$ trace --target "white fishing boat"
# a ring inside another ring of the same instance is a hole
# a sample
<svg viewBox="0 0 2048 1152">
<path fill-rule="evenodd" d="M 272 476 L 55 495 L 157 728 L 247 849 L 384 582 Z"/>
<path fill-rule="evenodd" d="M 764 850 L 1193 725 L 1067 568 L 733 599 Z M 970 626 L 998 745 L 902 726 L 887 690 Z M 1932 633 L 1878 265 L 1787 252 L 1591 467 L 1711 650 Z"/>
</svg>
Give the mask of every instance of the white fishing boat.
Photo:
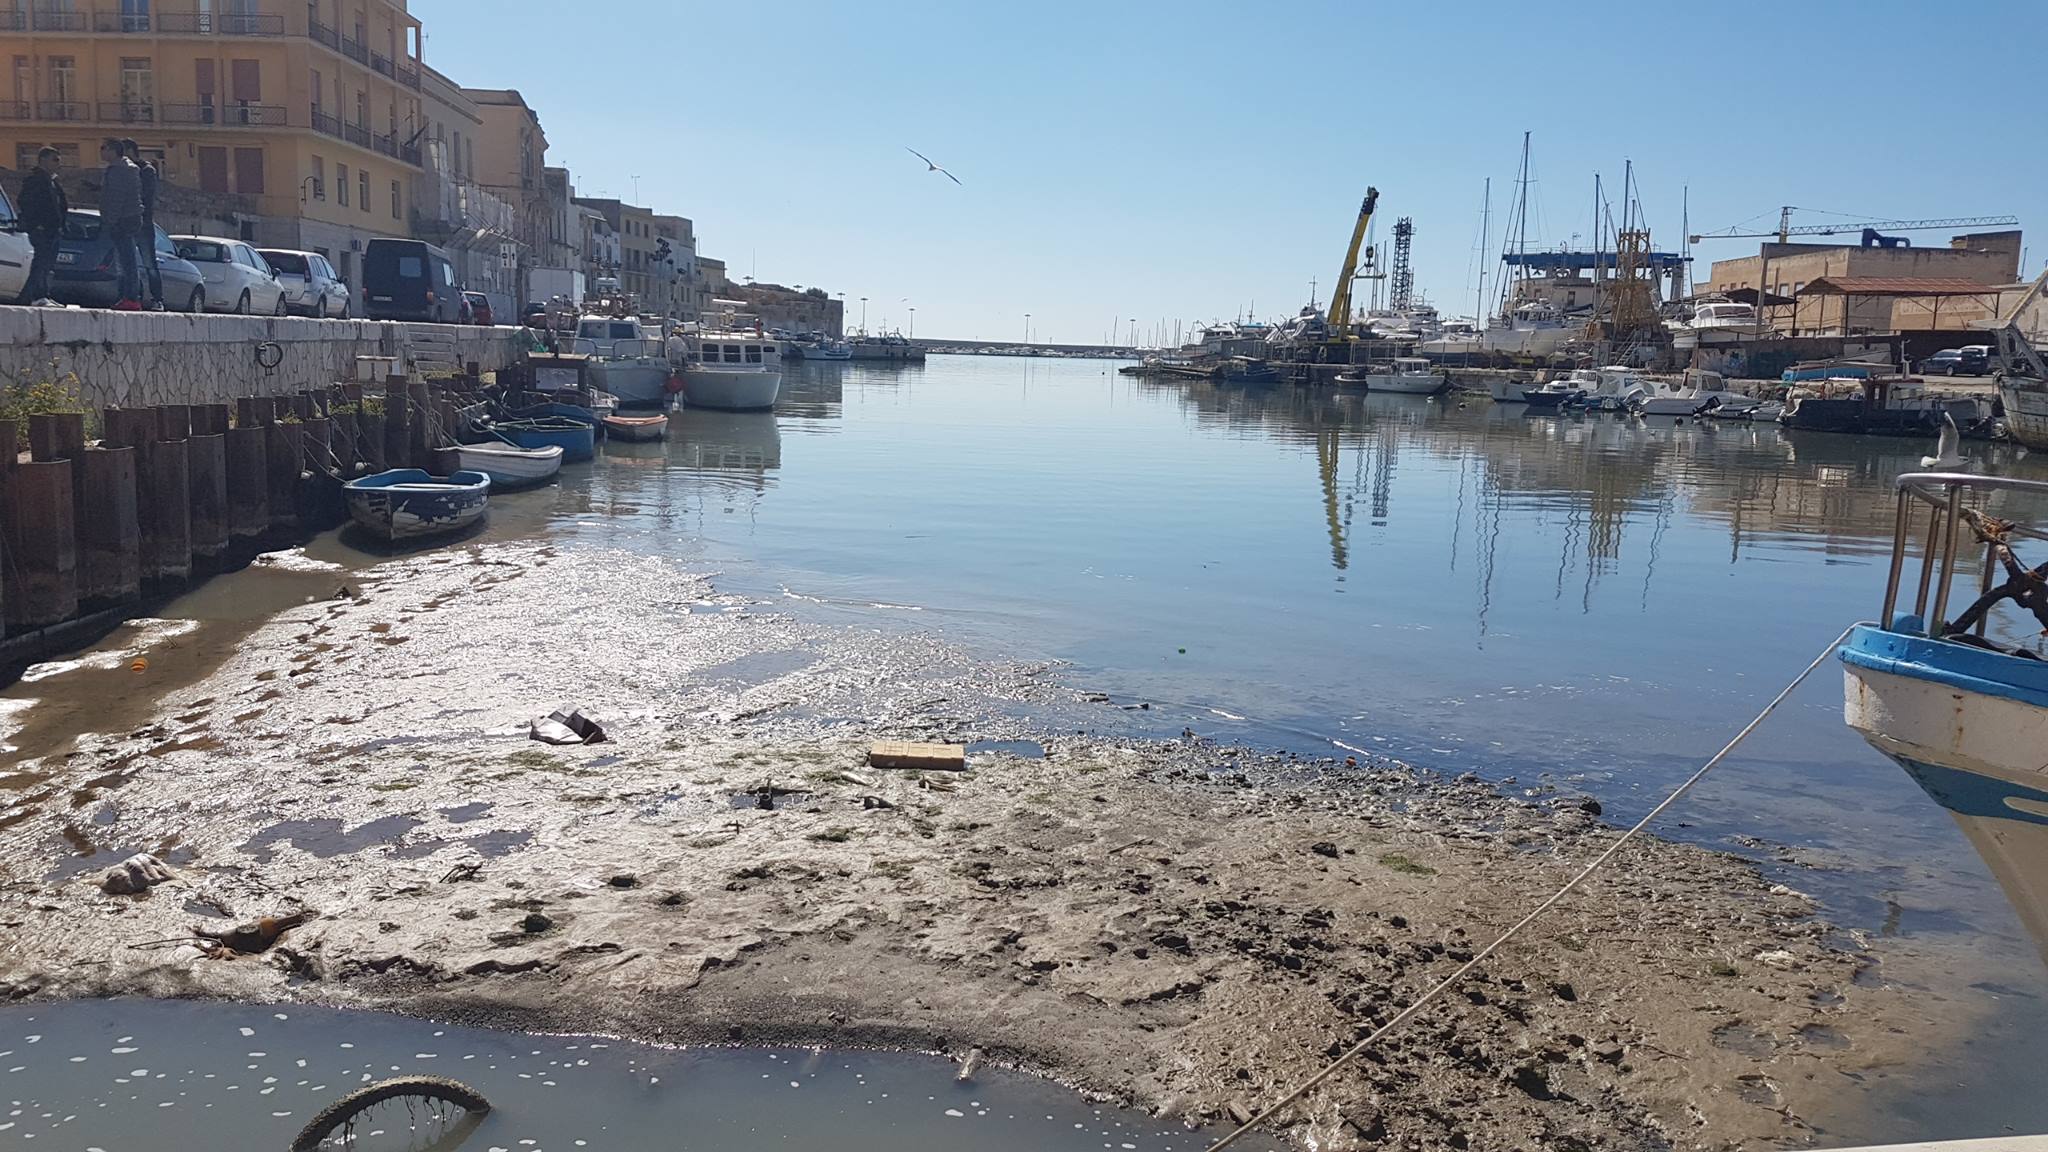
<svg viewBox="0 0 2048 1152">
<path fill-rule="evenodd" d="M 1771 334 L 1773 330 L 1762 318 L 1754 305 L 1724 300 L 1707 300 L 1696 303 L 1691 315 L 1684 319 L 1667 321 L 1674 349 L 1683 351 L 1750 343 Z"/>
<path fill-rule="evenodd" d="M 1519 356 L 1542 357 L 1556 353 L 1581 330 L 1567 316 L 1548 301 L 1531 299 L 1490 324 L 1479 336 L 1483 351 Z"/>
<path fill-rule="evenodd" d="M 1448 375 L 1433 371 L 1429 360 L 1421 358 L 1398 358 L 1384 366 L 1375 366 L 1366 376 L 1368 390 L 1374 392 L 1417 395 L 1432 395 L 1449 387 Z"/>
<path fill-rule="evenodd" d="M 2029 611 L 2007 635 L 2033 637 L 2048 623 L 2048 611 L 2016 550 L 2048 539 L 2039 527 L 2016 522 L 2022 510 L 2048 508 L 2048 482 L 1953 473 L 1919 473 L 1899 477 L 1895 534 L 1879 624 L 1859 625 L 1836 653 L 1845 670 L 1845 721 L 1904 769 L 1927 794 L 1949 812 L 2009 896 L 2044 956 L 2048 957 L 2048 740 L 2048 665 L 2041 652 L 2004 640 L 1990 627 L 1994 609 L 2005 600 Z M 1924 541 L 1912 611 L 1899 612 L 1908 559 L 1916 541 Z M 1999 585 L 1956 570 L 1966 556 L 1985 556 Z M 1950 619 L 1952 585 L 1975 601 Z M 1976 509 L 1996 508 L 1996 520 Z"/>
<path fill-rule="evenodd" d="M 1627 365 L 1609 365 L 1597 368 L 1576 370 L 1571 378 L 1574 383 L 1582 386 L 1584 393 L 1579 402 L 1589 408 L 1604 411 L 1621 411 L 1635 408 L 1646 402 L 1651 390 L 1651 383 Z"/>
<path fill-rule="evenodd" d="M 819 341 L 804 348 L 803 357 L 808 360 L 841 361 L 850 361 L 853 355 L 851 345 L 843 340 L 829 339 Z"/>
<path fill-rule="evenodd" d="M 637 317 L 589 316 L 581 317 L 572 349 L 590 356 L 583 369 L 587 385 L 614 396 L 619 407 L 665 407 L 671 394 L 668 386 L 672 372 L 657 331 L 643 324 Z"/>
<path fill-rule="evenodd" d="M 767 336 L 757 317 L 732 311 L 706 314 L 700 324 L 688 327 L 670 342 L 668 356 L 680 370 L 683 399 L 691 407 L 731 410 L 771 409 L 780 393 L 782 375 L 778 342 Z"/>
<path fill-rule="evenodd" d="M 1739 413 L 1749 413 L 1762 407 L 1767 401 L 1725 388 L 1725 378 L 1718 373 L 1703 369 L 1687 369 L 1677 381 L 1662 380 L 1646 381 L 1649 393 L 1636 410 L 1644 416 L 1690 416 L 1710 410 L 1721 411 L 1724 419 Z M 1775 411 L 1782 414 L 1783 406 L 1777 405 Z"/>
<path fill-rule="evenodd" d="M 510 443 L 477 443 L 457 446 L 448 450 L 454 454 L 458 470 L 479 473 L 488 477 L 494 489 L 508 489 L 539 484 L 558 475 L 565 451 L 558 444 L 529 450 Z"/>
</svg>

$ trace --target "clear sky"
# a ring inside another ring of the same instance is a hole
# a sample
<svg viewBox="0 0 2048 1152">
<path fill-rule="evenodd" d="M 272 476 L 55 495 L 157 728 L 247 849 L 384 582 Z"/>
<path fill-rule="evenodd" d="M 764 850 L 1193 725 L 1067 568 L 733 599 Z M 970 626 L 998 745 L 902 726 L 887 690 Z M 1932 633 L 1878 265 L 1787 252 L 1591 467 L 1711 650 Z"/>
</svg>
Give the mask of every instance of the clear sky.
<svg viewBox="0 0 2048 1152">
<path fill-rule="evenodd" d="M 1657 248 L 1677 246 L 1685 188 L 1693 231 L 1773 228 L 1780 204 L 1801 205 L 1794 223 L 2014 213 L 2033 228 L 2048 225 L 2048 0 L 1780 0 L 1774 3 L 1493 2 L 1091 3 L 723 3 L 414 0 L 429 63 L 469 86 L 518 88 L 543 119 L 551 164 L 567 164 L 581 194 L 635 198 L 695 220 L 701 253 L 726 259 L 731 274 L 846 293 L 848 322 L 906 327 L 912 306 L 919 337 L 1023 338 L 1073 342 L 1102 341 L 1114 316 L 1148 327 L 1232 316 L 1252 306 L 1269 319 L 1327 295 L 1366 184 L 1380 188 L 1380 237 L 1400 214 L 1414 217 L 1418 288 L 1448 313 L 1472 312 L 1483 179 L 1493 177 L 1495 255 L 1524 130 L 1534 132 L 1531 243 L 1552 246 L 1592 230 L 1594 173 L 1606 176 L 1615 213 L 1624 160 L 1633 160 Z M 1704 244 L 1700 263 L 1753 251 L 1754 240 Z M 911 146 L 959 174 L 961 186 L 924 170 Z M 2048 260 L 2048 232 L 2029 240 L 2028 274 Z M 1946 233 L 1918 232 L 1915 244 L 1945 244 Z"/>
</svg>

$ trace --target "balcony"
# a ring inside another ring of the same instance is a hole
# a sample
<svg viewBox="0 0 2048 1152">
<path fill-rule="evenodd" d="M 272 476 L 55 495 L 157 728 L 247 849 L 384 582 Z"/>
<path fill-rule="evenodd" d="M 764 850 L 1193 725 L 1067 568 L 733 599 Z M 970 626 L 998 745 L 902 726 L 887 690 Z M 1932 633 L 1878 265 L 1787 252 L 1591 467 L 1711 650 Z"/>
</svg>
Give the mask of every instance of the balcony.
<svg viewBox="0 0 2048 1152">
<path fill-rule="evenodd" d="M 371 135 L 366 126 L 350 124 L 344 124 L 342 136 L 346 141 L 368 150 L 371 146 Z"/>
<path fill-rule="evenodd" d="M 189 104 L 163 104 L 157 109 L 164 124 L 233 127 L 284 127 L 288 125 L 287 110 L 281 106 L 239 104 L 227 107 L 220 107 L 210 103 L 193 103 Z"/>
<path fill-rule="evenodd" d="M 311 114 L 311 124 L 314 130 L 323 134 L 339 138 L 343 135 L 341 123 L 337 118 L 322 111 L 319 107 L 315 106 Z"/>
<path fill-rule="evenodd" d="M 92 107 L 85 102 L 54 101 L 39 101 L 36 106 L 36 118 L 45 121 L 80 122 L 90 122 Z"/>
<path fill-rule="evenodd" d="M 151 32 L 151 16 L 146 13 L 137 13 L 103 11 L 96 13 L 94 28 L 98 33 L 145 34 Z"/>
<path fill-rule="evenodd" d="M 103 124 L 157 124 L 157 109 L 153 104 L 136 101 L 100 102 L 97 106 L 97 120 Z"/>
<path fill-rule="evenodd" d="M 340 51 L 340 41 L 338 33 L 334 28 L 323 24 L 317 21 L 309 21 L 309 37 L 335 51 Z"/>
<path fill-rule="evenodd" d="M 420 148 L 413 145 L 401 145 L 399 149 L 399 157 L 403 162 L 416 167 L 423 167 L 423 156 Z"/>
<path fill-rule="evenodd" d="M 26 101 L 10 101 L 0 101 L 0 121 L 28 121 L 33 119 L 33 103 Z"/>
<path fill-rule="evenodd" d="M 362 41 L 343 37 L 340 43 L 340 50 L 343 55 L 360 63 L 367 64 L 369 55 L 366 45 Z"/>
<path fill-rule="evenodd" d="M 373 149 L 381 154 L 394 158 L 398 157 L 398 150 L 394 136 L 380 134 L 373 136 L 372 143 Z"/>
<path fill-rule="evenodd" d="M 26 31 L 28 26 L 26 13 L 18 9 L 0 10 L 0 32 L 19 32 Z"/>
<path fill-rule="evenodd" d="M 414 90 L 420 90 L 422 83 L 421 71 L 417 68 L 407 67 L 401 60 L 396 67 L 396 78 L 402 84 Z"/>
<path fill-rule="evenodd" d="M 285 33 L 284 16 L 276 13 L 219 13 L 203 12 L 161 12 L 154 15 L 155 31 L 166 34 L 189 35 L 279 36 Z"/>
<path fill-rule="evenodd" d="M 382 54 L 370 52 L 370 65 L 372 70 L 387 77 L 394 77 L 393 65 L 390 58 Z"/>
<path fill-rule="evenodd" d="M 33 30 L 40 32 L 83 32 L 86 27 L 86 14 L 82 12 L 38 8 L 33 11 Z"/>
</svg>

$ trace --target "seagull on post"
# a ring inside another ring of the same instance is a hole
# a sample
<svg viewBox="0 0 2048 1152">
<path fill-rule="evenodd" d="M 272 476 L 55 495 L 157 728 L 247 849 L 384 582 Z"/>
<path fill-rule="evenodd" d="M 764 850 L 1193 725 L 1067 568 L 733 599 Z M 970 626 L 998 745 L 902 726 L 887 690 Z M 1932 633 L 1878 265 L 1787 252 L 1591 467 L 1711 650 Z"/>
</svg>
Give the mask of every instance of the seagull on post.
<svg viewBox="0 0 2048 1152">
<path fill-rule="evenodd" d="M 958 185 L 963 183 L 954 174 L 933 162 L 917 150 L 905 146 L 907 150 L 927 164 L 929 172 L 937 172 L 945 175 Z"/>
</svg>

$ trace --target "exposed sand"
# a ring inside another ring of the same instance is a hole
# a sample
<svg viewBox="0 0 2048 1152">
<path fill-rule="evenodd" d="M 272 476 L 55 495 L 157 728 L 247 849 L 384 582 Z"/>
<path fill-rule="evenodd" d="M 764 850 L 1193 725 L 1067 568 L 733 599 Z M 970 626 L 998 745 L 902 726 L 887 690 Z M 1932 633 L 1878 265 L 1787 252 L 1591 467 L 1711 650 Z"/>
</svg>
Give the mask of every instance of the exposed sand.
<svg viewBox="0 0 2048 1152">
<path fill-rule="evenodd" d="M 218 668 L 173 688 L 146 727 L 48 752 L 0 777 L 0 997 L 123 994 L 302 999 L 513 1027 L 600 1031 L 653 1041 L 871 1044 L 987 1054 L 1191 1120 L 1243 1116 L 1393 1012 L 1551 891 L 1614 837 L 1583 798 L 1432 777 L 1391 762 L 1306 762 L 1234 749 L 1065 735 L 1102 708 L 1030 668 L 977 664 L 930 636 L 820 627 L 716 595 L 704 581 L 625 554 L 519 545 L 432 554 L 333 579 L 354 594 L 284 611 Z M 1313 1147 L 1768 1147 L 1812 1141 L 1807 1116 L 1839 1110 L 1866 1076 L 1951 1037 L 1968 1022 L 1862 974 L 1875 962 L 1737 857 L 1646 839 L 1444 1001 L 1285 1117 L 1278 1127 Z M 871 737 L 1043 738 L 1048 758 L 979 754 L 964 774 L 876 772 L 862 762 Z M 315 915 L 263 955 L 223 961 L 187 945 L 129 946 L 304 908 Z M 566 701 L 604 720 L 611 743 L 558 750 L 524 739 L 520 722 Z M 180 878 L 141 897 L 108 897 L 96 885 L 105 866 L 138 849 L 162 854 Z M 732 802 L 766 784 L 798 792 L 769 811 Z"/>
</svg>

